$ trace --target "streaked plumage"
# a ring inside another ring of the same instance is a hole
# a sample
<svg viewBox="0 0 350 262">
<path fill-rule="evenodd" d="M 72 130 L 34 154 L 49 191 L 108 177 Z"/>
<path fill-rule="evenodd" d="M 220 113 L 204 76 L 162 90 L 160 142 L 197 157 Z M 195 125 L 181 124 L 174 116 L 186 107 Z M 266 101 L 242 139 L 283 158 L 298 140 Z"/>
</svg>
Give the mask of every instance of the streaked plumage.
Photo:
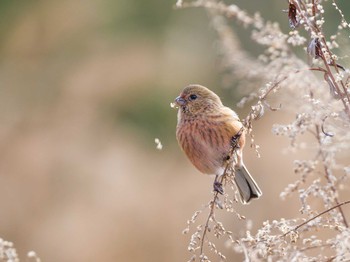
<svg viewBox="0 0 350 262">
<path fill-rule="evenodd" d="M 201 172 L 205 174 L 211 174 L 219 176 L 223 174 L 226 159 L 229 153 L 231 145 L 231 139 L 240 131 L 243 126 L 235 112 L 229 108 L 224 106 L 218 96 L 213 92 L 203 86 L 197 85 L 189 85 L 181 92 L 180 96 L 175 99 L 175 101 L 179 107 L 178 112 L 178 120 L 176 134 L 179 144 L 193 165 Z M 257 198 L 261 195 L 261 191 L 243 163 L 242 152 L 245 142 L 245 132 L 243 132 L 238 142 L 239 149 L 237 149 L 237 164 L 235 168 L 235 180 L 241 197 L 242 203 L 247 203 L 253 198 Z"/>
</svg>

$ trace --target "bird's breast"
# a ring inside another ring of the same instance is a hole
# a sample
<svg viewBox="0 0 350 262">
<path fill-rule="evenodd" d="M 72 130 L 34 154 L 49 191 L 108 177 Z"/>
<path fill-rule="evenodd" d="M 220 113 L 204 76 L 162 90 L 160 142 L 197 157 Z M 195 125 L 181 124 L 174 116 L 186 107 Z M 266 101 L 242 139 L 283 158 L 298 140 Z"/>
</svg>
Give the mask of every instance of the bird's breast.
<svg viewBox="0 0 350 262">
<path fill-rule="evenodd" d="M 177 138 L 180 145 L 193 165 L 201 172 L 207 174 L 216 174 L 221 171 L 230 149 L 230 143 L 233 132 L 232 128 L 230 129 L 223 121 L 219 121 L 219 117 L 214 117 L 212 118 L 202 118 L 182 119 L 177 128 Z"/>
</svg>

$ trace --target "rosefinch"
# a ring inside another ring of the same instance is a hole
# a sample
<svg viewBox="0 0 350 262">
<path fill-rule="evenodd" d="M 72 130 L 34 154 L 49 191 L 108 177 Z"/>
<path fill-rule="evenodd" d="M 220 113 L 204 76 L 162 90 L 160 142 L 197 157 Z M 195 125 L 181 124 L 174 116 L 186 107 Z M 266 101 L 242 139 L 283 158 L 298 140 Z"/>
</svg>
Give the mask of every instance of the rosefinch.
<svg viewBox="0 0 350 262">
<path fill-rule="evenodd" d="M 222 189 L 221 184 L 217 182 L 217 177 L 223 175 L 231 147 L 232 139 L 238 139 L 236 148 L 237 160 L 234 168 L 235 172 L 234 180 L 239 191 L 242 203 L 248 203 L 251 199 L 260 197 L 262 193 L 258 186 L 244 165 L 243 160 L 242 152 L 245 142 L 245 132 L 237 114 L 229 108 L 224 106 L 218 96 L 213 92 L 203 86 L 197 85 L 188 85 L 174 101 L 178 106 L 178 119 L 176 135 L 179 144 L 193 165 L 202 173 L 217 175 L 214 184 L 214 189 L 222 194 Z"/>
</svg>

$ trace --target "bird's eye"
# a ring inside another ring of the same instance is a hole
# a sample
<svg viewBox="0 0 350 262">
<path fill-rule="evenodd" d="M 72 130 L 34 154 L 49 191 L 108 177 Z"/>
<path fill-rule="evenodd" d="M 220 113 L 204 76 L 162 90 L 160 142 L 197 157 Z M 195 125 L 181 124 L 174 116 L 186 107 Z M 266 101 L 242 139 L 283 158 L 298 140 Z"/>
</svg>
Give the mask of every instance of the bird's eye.
<svg viewBox="0 0 350 262">
<path fill-rule="evenodd" d="M 193 94 L 192 93 L 189 97 L 189 101 L 190 99 L 191 101 L 197 99 L 197 95 Z"/>
</svg>

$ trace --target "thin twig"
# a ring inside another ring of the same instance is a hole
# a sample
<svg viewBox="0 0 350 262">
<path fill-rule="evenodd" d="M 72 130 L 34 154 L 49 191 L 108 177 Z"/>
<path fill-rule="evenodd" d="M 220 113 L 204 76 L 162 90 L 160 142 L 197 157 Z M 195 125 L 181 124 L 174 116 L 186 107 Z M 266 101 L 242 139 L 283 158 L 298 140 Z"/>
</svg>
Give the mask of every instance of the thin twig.
<svg viewBox="0 0 350 262">
<path fill-rule="evenodd" d="M 284 237 L 290 233 L 292 232 L 296 232 L 297 230 L 310 222 L 315 219 L 337 208 L 340 208 L 342 206 L 350 203 L 350 200 L 349 200 L 338 204 L 326 210 L 311 218 L 300 224 L 294 228 L 290 230 L 281 236 Z"/>
<path fill-rule="evenodd" d="M 334 244 L 320 244 L 322 245 L 310 246 L 303 248 L 302 248 L 298 251 L 303 252 L 309 250 L 320 248 L 323 248 L 332 246 Z"/>
<path fill-rule="evenodd" d="M 237 133 L 238 134 L 234 135 L 232 140 L 231 147 L 229 154 L 229 158 L 227 160 L 225 168 L 223 173 L 220 177 L 219 183 L 223 183 L 229 169 L 232 164 L 233 158 L 234 160 L 233 155 L 237 147 L 237 144 L 239 139 L 242 134 L 243 130 L 243 126 Z M 200 248 L 200 256 L 204 255 L 203 250 L 204 243 L 206 234 L 208 232 L 209 224 L 210 220 L 212 219 L 214 215 L 215 205 L 219 197 L 219 192 L 215 190 L 213 199 L 210 202 L 210 206 L 209 204 L 210 211 L 206 221 L 205 225 L 201 239 Z"/>
<path fill-rule="evenodd" d="M 204 254 L 203 253 L 203 249 L 205 237 L 208 230 L 210 220 L 213 216 L 214 214 L 215 204 L 219 196 L 218 197 L 219 192 L 215 191 L 214 193 L 214 197 L 212 201 L 210 203 L 210 212 L 207 218 L 203 233 L 202 235 L 200 249 L 200 255 Z M 222 183 L 224 175 L 223 174 L 220 178 L 220 183 Z"/>
<path fill-rule="evenodd" d="M 278 87 L 280 83 L 287 79 L 289 76 L 290 75 L 286 75 L 284 76 L 279 80 L 274 82 L 273 85 L 271 85 L 269 89 L 265 92 L 263 96 L 259 97 L 259 100 L 264 101 L 271 91 L 272 91 L 277 87 Z M 295 73 L 298 73 L 299 71 L 300 70 L 296 70 Z"/>
<path fill-rule="evenodd" d="M 323 161 L 324 165 L 325 176 L 327 180 L 330 185 L 331 189 L 332 190 L 334 195 L 336 194 L 336 189 L 332 183 L 331 180 L 330 176 L 329 167 L 325 164 L 326 162 L 326 156 L 323 154 L 325 153 L 321 151 L 322 163 Z M 338 207 L 340 208 L 338 208 L 343 220 L 344 224 L 348 229 L 349 226 L 347 220 L 341 206 Z M 320 135 L 320 127 L 319 125 L 315 125 L 316 129 L 316 137 L 321 147 L 322 145 L 322 143 Z M 337 205 L 339 205 L 339 201 L 337 197 L 335 195 L 334 200 Z"/>
</svg>

